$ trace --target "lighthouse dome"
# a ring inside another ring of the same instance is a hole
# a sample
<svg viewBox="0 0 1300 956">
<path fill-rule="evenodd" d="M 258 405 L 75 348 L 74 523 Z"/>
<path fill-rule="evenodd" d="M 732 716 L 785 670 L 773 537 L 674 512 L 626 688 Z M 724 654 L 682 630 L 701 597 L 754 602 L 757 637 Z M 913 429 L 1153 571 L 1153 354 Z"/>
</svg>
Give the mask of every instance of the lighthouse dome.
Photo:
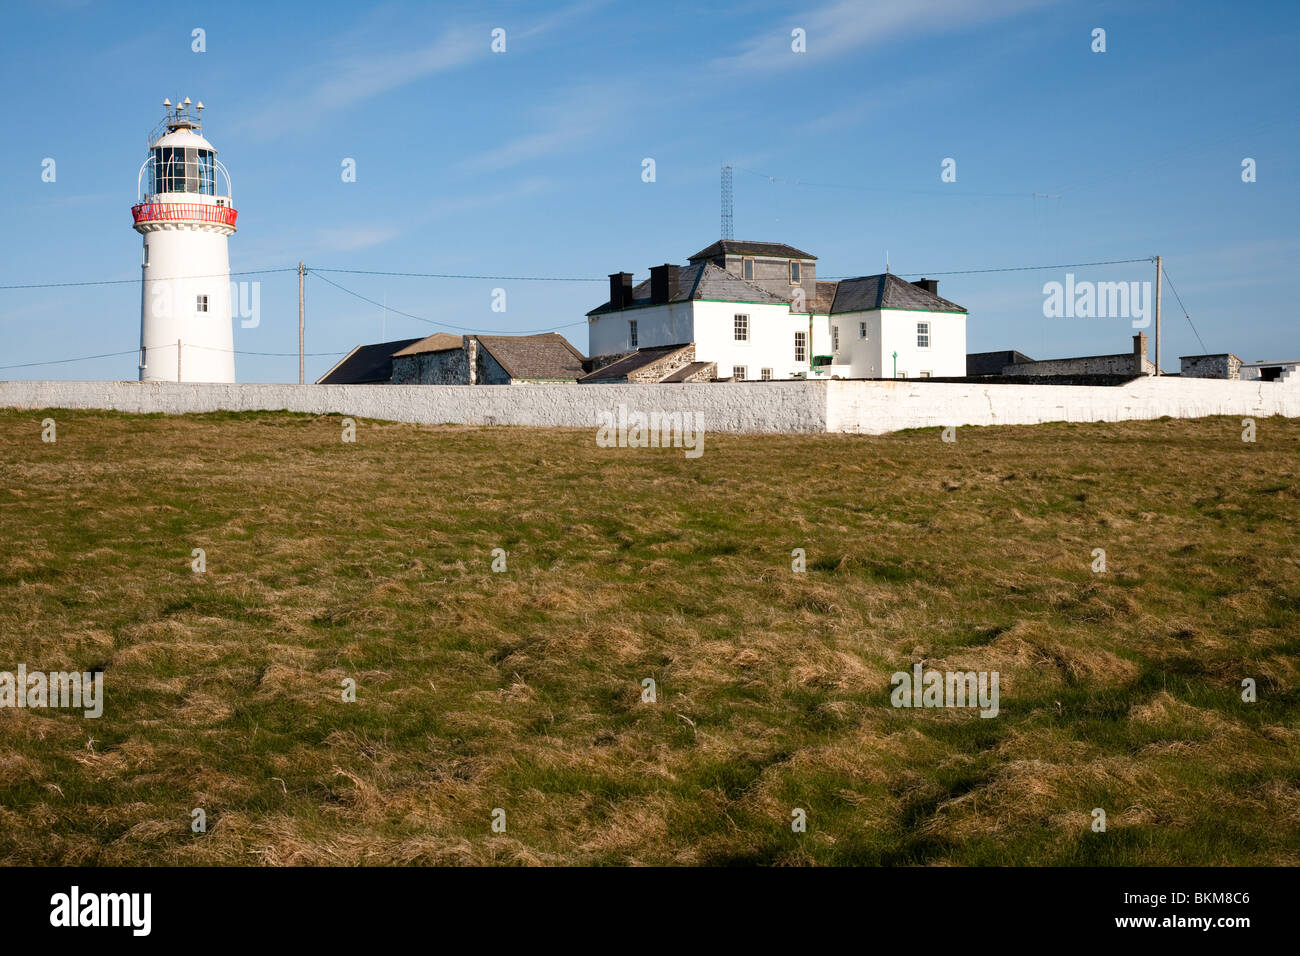
<svg viewBox="0 0 1300 956">
<path fill-rule="evenodd" d="M 162 136 L 153 143 L 153 147 L 172 147 L 204 149 L 214 154 L 218 151 L 201 135 L 190 129 L 180 128 L 171 131 Z"/>
</svg>

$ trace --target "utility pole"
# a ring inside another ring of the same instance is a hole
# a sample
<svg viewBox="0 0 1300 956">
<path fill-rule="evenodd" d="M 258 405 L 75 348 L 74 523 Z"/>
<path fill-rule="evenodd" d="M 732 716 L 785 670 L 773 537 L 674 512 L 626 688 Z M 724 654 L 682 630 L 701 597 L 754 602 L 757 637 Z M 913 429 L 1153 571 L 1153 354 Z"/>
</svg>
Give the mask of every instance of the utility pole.
<svg viewBox="0 0 1300 956">
<path fill-rule="evenodd" d="M 177 379 L 178 383 L 182 381 L 182 359 L 181 355 L 182 351 L 182 340 L 178 338 L 177 345 Z"/>
<path fill-rule="evenodd" d="M 1156 270 L 1155 299 L 1155 376 L 1162 375 L 1161 362 L 1161 314 L 1162 276 L 1162 256 L 1155 256 Z"/>
<path fill-rule="evenodd" d="M 299 385 L 305 384 L 304 321 L 305 316 L 304 307 L 304 265 L 301 260 L 298 267 L 299 304 Z"/>
</svg>

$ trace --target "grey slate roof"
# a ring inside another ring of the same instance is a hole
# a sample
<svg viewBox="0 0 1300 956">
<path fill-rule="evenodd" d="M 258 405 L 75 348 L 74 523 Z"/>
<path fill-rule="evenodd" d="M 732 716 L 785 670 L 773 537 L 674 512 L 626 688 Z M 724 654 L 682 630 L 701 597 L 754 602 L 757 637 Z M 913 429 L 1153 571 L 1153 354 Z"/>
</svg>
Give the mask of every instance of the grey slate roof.
<svg viewBox="0 0 1300 956">
<path fill-rule="evenodd" d="M 779 243 L 726 239 L 717 241 L 689 258 L 690 263 L 723 255 L 762 256 L 791 259 L 815 260 L 817 257 L 785 244 Z"/>
<path fill-rule="evenodd" d="M 462 347 L 462 336 L 443 332 L 439 332 L 419 340 L 408 346 L 394 353 L 394 357 L 421 354 L 452 349 L 458 349 Z"/>
<path fill-rule="evenodd" d="M 1034 362 L 1031 358 L 1015 350 L 1004 350 L 991 352 L 973 353 L 968 353 L 966 357 L 966 376 L 985 375 L 999 375 L 1006 366 Z"/>
<path fill-rule="evenodd" d="M 585 374 L 584 363 L 586 359 L 559 332 L 517 336 L 475 336 L 480 343 L 513 379 L 558 380 L 576 380 Z"/>
<path fill-rule="evenodd" d="M 967 312 L 965 308 L 904 280 L 894 274 L 883 274 L 840 280 L 837 285 L 831 310 L 832 314 L 880 309 L 904 309 L 940 312 Z"/>
<path fill-rule="evenodd" d="M 612 363 L 594 371 L 584 377 L 583 381 L 588 383 L 606 379 L 620 379 L 646 366 L 690 346 L 690 342 L 672 345 L 640 349 Z"/>
<path fill-rule="evenodd" d="M 693 265 L 680 267 L 677 282 L 670 290 L 669 302 L 685 301 L 689 299 L 789 305 L 788 301 L 707 261 L 703 261 Z M 651 282 L 647 279 L 633 287 L 633 301 L 629 308 L 651 305 Z M 607 302 L 586 313 L 594 315 L 617 311 Z"/>
<path fill-rule="evenodd" d="M 418 341 L 413 338 L 369 345 L 359 345 L 318 380 L 315 384 L 361 384 L 390 383 L 392 376 L 392 357 L 395 352 Z"/>
</svg>

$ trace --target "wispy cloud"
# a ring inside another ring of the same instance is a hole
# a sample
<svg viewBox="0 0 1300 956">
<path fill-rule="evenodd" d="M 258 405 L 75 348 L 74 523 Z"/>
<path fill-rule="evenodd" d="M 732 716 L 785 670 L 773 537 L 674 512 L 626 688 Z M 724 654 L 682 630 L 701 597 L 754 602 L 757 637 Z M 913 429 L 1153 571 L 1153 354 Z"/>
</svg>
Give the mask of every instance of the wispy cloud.
<svg viewBox="0 0 1300 956">
<path fill-rule="evenodd" d="M 532 130 L 467 158 L 460 165 L 463 170 L 496 171 L 539 159 L 575 151 L 599 136 L 608 136 L 622 117 L 635 114 L 635 99 L 631 90 L 619 84 L 598 87 L 585 86 L 562 91 L 546 105 L 534 111 L 532 119 Z"/>
<path fill-rule="evenodd" d="M 319 121 L 328 114 L 400 88 L 428 76 L 461 68 L 489 52 L 483 35 L 470 36 L 466 30 L 457 28 L 448 30 L 429 43 L 414 49 L 386 53 L 370 52 L 337 58 L 315 66 L 310 72 L 313 82 L 307 83 L 305 75 L 287 85 L 302 88 L 300 92 L 290 95 L 294 105 L 294 115 L 300 127 L 303 119 Z M 277 97 L 276 101 L 248 118 L 247 125 L 255 135 L 267 136 L 290 131 L 285 122 L 284 97 Z"/>
<path fill-rule="evenodd" d="M 290 92 L 297 124 L 320 120 L 330 114 L 402 88 L 427 77 L 457 71 L 490 56 L 491 30 L 495 24 L 485 21 L 479 25 L 447 27 L 431 41 L 412 48 L 393 50 L 391 36 L 387 32 L 366 48 L 357 50 L 355 37 L 345 38 L 354 50 L 327 57 L 283 84 Z M 582 0 L 508 31 L 508 40 L 513 44 L 547 34 L 604 4 L 608 0 Z M 255 136 L 272 136 L 286 132 L 284 95 L 279 95 L 276 102 L 254 113 L 246 123 Z"/>
<path fill-rule="evenodd" d="M 905 3 L 864 3 L 859 0 L 836 0 L 820 7 L 792 15 L 788 26 L 749 38 L 736 53 L 713 60 L 710 65 L 713 70 L 726 74 L 774 72 L 802 66 L 809 62 L 833 59 L 910 36 L 947 32 L 1005 17 L 1044 5 L 1053 0 L 911 0 Z M 806 34 L 806 54 L 793 54 L 791 30 L 802 27 Z"/>
</svg>

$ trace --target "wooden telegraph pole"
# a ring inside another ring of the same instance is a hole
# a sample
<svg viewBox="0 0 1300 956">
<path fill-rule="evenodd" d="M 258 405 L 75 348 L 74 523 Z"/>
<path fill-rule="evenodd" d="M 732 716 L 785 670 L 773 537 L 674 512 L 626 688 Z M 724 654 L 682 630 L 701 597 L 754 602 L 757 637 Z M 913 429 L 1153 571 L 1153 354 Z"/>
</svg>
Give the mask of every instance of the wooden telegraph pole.
<svg viewBox="0 0 1300 956">
<path fill-rule="evenodd" d="M 305 384 L 304 320 L 304 265 L 301 260 L 298 267 L 299 302 L 299 385 Z"/>
<path fill-rule="evenodd" d="M 1161 306 L 1162 284 L 1162 256 L 1155 256 L 1156 270 L 1155 299 L 1154 307 L 1155 311 L 1155 376 L 1162 375 L 1161 362 Z"/>
</svg>

